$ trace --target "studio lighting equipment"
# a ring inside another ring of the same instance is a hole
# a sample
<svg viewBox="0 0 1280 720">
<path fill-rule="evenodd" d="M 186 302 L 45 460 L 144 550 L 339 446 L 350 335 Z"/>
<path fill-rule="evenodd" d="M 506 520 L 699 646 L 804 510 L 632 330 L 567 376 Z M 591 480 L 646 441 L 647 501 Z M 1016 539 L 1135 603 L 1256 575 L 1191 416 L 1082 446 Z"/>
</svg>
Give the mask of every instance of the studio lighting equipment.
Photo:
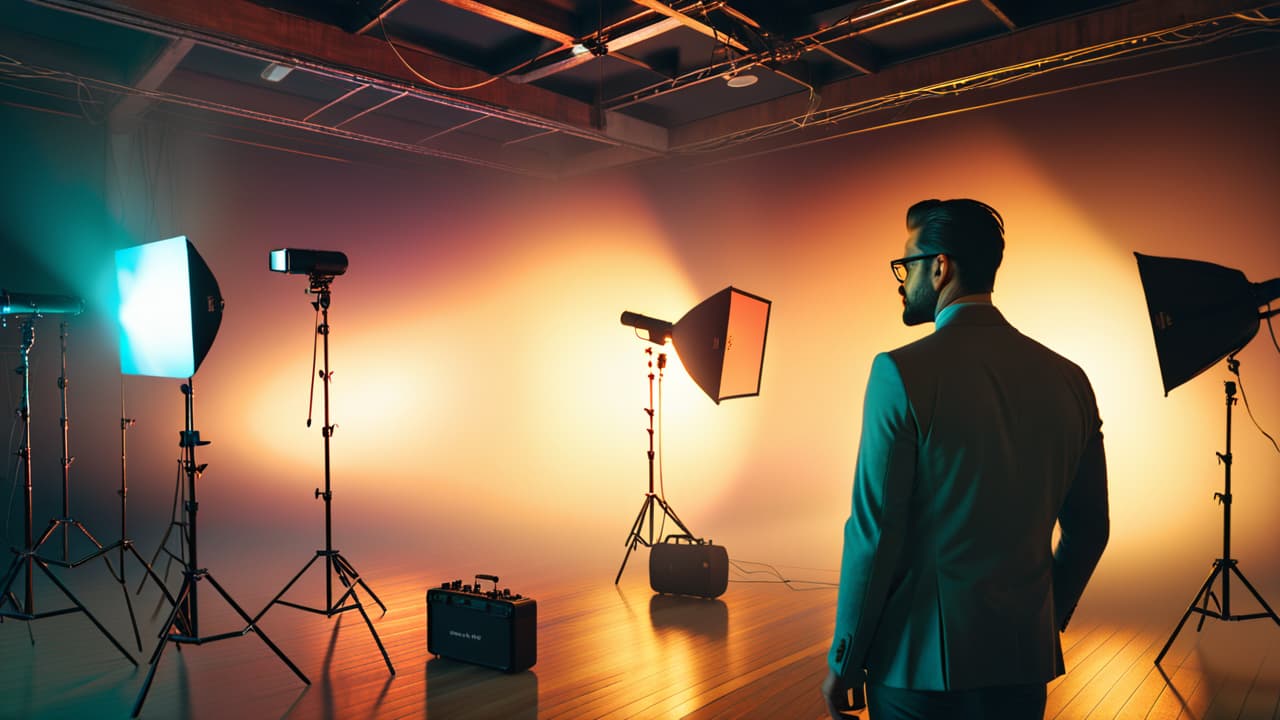
<svg viewBox="0 0 1280 720">
<path fill-rule="evenodd" d="M 718 405 L 720 400 L 759 395 L 771 301 L 730 286 L 701 302 L 675 323 L 631 312 L 622 312 L 621 323 L 644 332 L 648 341 L 660 345 L 672 342 L 685 369 L 699 387 Z M 638 545 L 653 547 L 655 516 L 659 510 L 696 543 L 703 544 L 680 520 L 668 503 L 654 492 L 654 446 L 653 361 L 649 360 L 649 405 L 645 410 L 649 418 L 648 473 L 648 491 L 625 542 L 628 548 L 615 579 L 615 585 L 619 582 L 630 555 Z M 666 354 L 658 354 L 659 378 L 666 365 Z M 646 516 L 648 520 L 647 536 L 643 534 Z M 652 357 L 652 347 L 645 352 Z"/>
<path fill-rule="evenodd" d="M 159 579 L 155 580 L 173 607 L 160 632 L 160 640 L 149 661 L 149 670 L 135 702 L 131 716 L 136 717 L 141 711 L 165 648 L 170 643 L 199 645 L 242 636 L 252 631 L 307 685 L 310 681 L 274 643 L 198 561 L 197 482 L 207 466 L 196 461 L 196 448 L 209 444 L 194 427 L 194 374 L 210 350 L 220 325 L 224 300 L 211 270 L 185 236 L 178 237 L 116 251 L 116 265 L 120 304 L 118 315 L 121 329 L 120 356 L 122 373 L 128 374 L 188 379 L 180 388 L 184 397 L 185 427 L 180 433 L 181 463 L 187 486 L 185 541 L 186 548 L 183 581 L 175 597 Z M 207 581 L 246 624 L 242 630 L 201 636 L 198 589 L 200 581 Z"/>
<path fill-rule="evenodd" d="M 83 299 L 72 296 L 26 293 L 16 293 L 0 289 L 0 316 L 21 315 L 41 316 L 48 315 L 79 315 L 84 309 Z"/>
<path fill-rule="evenodd" d="M 269 257 L 269 269 L 274 272 L 334 277 L 344 274 L 348 266 L 347 256 L 343 252 L 285 248 L 271 251 Z"/>
<path fill-rule="evenodd" d="M 320 377 L 323 386 L 324 424 L 322 428 L 324 467 L 324 490 L 314 489 L 315 499 L 323 499 L 325 508 L 325 547 L 315 553 L 269 603 L 253 618 L 255 623 L 274 606 L 278 604 L 331 618 L 352 610 L 359 611 L 374 640 L 390 673 L 395 675 L 395 669 L 357 591 L 361 588 L 386 613 L 385 606 L 346 557 L 332 546 L 331 481 L 330 440 L 337 426 L 330 422 L 330 383 L 332 376 L 329 359 L 331 284 L 335 276 L 343 274 L 347 268 L 347 258 L 342 252 L 315 250 L 280 249 L 271 251 L 269 263 L 271 271 L 309 275 L 308 292 L 317 296 L 311 305 L 316 312 L 315 338 L 323 338 L 323 366 L 318 375 L 313 373 L 311 395 L 313 399 L 315 378 Z M 320 558 L 324 558 L 325 578 L 325 607 L 317 608 L 285 600 L 284 595 Z M 340 595 L 334 596 L 334 576 L 344 589 Z M 310 415 L 305 422 L 309 428 L 312 421 Z M 313 369 L 316 348 L 313 341 Z"/>
<path fill-rule="evenodd" d="M 1253 339 L 1262 320 L 1280 314 L 1280 310 L 1259 313 L 1259 309 L 1280 297 L 1280 278 L 1252 284 L 1241 271 L 1206 262 L 1143 255 L 1135 253 L 1148 307 L 1165 393 L 1195 377 L 1228 355 L 1234 355 Z"/>
<path fill-rule="evenodd" d="M 675 324 L 630 312 L 621 313 L 621 323 L 645 331 L 650 342 L 661 345 L 671 340 L 687 372 L 707 395 L 718 404 L 721 400 L 758 395 L 771 302 L 755 295 L 730 287 L 708 298 L 689 311 Z"/>
<path fill-rule="evenodd" d="M 0 591 L 0 622 L 7 618 L 27 622 L 29 631 L 31 621 L 77 612 L 83 613 L 104 637 L 136 667 L 137 662 L 85 606 L 48 567 L 48 561 L 38 555 L 39 543 L 33 539 L 33 496 L 31 430 L 30 354 L 36 339 L 36 322 L 45 314 L 76 315 L 84 306 L 80 299 L 61 296 L 14 293 L 0 290 L 0 320 L 7 322 L 10 316 L 21 319 L 20 365 L 16 370 L 22 380 L 22 391 L 20 404 L 15 413 L 22 426 L 22 444 L 16 453 L 23 467 L 24 503 L 24 546 L 12 548 L 14 556 L 6 571 Z M 38 569 L 53 584 L 74 607 L 40 611 L 36 607 L 33 572 Z M 14 590 L 22 577 L 22 590 Z M 52 533 L 52 527 L 45 537 Z"/>
<path fill-rule="evenodd" d="M 57 378 L 61 404 L 62 478 L 62 515 L 51 520 L 46 530 L 36 543 L 35 548 L 45 562 L 71 570 L 101 556 L 110 573 L 121 588 L 125 600 L 138 650 L 142 650 L 141 637 L 127 585 L 126 553 L 132 553 L 139 563 L 147 567 L 127 534 L 127 487 L 124 470 L 124 422 L 122 418 L 122 465 L 120 499 L 121 539 L 108 546 L 103 546 L 81 521 L 72 517 L 70 507 L 70 468 L 75 459 L 70 450 L 70 412 L 68 406 L 68 391 L 70 384 L 68 373 L 68 341 L 70 324 L 65 321 L 60 324 L 61 375 Z M 87 540 L 95 548 L 88 554 L 74 561 L 71 556 L 71 541 L 72 531 Z M 61 552 L 59 557 L 52 557 L 44 551 L 45 545 L 61 534 Z M 116 573 L 106 553 L 116 549 L 120 551 L 120 574 Z"/>
<path fill-rule="evenodd" d="M 1261 320 L 1280 314 L 1280 310 L 1259 311 L 1280 296 L 1280 277 L 1260 283 L 1249 283 L 1243 272 L 1206 262 L 1135 254 L 1150 317 L 1165 393 L 1197 376 L 1225 357 L 1229 371 L 1239 380 L 1239 361 L 1234 357 L 1256 334 Z M 1248 580 L 1230 554 L 1231 526 L 1232 413 L 1238 383 L 1224 381 L 1226 408 L 1226 451 L 1217 455 L 1224 471 L 1224 491 L 1213 495 L 1221 504 L 1223 515 L 1223 554 L 1213 562 L 1213 568 L 1156 658 L 1157 667 L 1192 613 L 1201 615 L 1196 629 L 1199 633 L 1206 618 L 1235 621 L 1270 618 L 1280 626 L 1280 618 Z M 1238 614 L 1231 613 L 1231 575 L 1239 579 L 1265 612 Z M 1214 582 L 1221 577 L 1221 595 L 1214 593 Z M 1217 609 L 1208 609 L 1211 600 Z"/>
<path fill-rule="evenodd" d="M 192 377 L 209 351 L 220 326 L 223 303 L 216 281 L 208 266 L 184 235 L 117 251 L 115 258 L 119 294 L 120 358 L 122 374 L 184 379 Z"/>
</svg>

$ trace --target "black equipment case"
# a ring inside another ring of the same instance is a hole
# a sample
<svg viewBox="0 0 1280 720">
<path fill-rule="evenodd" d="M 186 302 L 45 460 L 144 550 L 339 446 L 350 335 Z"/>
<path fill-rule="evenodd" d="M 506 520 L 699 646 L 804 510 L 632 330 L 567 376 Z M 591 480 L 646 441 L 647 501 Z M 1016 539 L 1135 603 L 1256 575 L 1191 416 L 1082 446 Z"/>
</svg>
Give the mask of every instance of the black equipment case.
<svg viewBox="0 0 1280 720">
<path fill-rule="evenodd" d="M 663 542 L 654 544 L 650 551 L 650 585 L 655 592 L 673 594 L 694 595 L 709 598 L 717 597 L 726 591 L 728 579 L 728 556 L 725 547 L 688 535 L 670 535 Z"/>
<path fill-rule="evenodd" d="M 439 588 L 432 588 L 426 593 L 428 651 L 435 655 L 515 673 L 530 668 L 536 663 L 537 645 L 536 639 L 537 605 L 534 599 L 511 593 L 509 588 L 499 591 L 497 585 L 499 577 L 491 575 L 477 575 L 475 585 L 463 585 L 461 579 L 443 583 Z M 492 581 L 494 589 L 487 591 L 481 590 L 480 580 Z"/>
</svg>

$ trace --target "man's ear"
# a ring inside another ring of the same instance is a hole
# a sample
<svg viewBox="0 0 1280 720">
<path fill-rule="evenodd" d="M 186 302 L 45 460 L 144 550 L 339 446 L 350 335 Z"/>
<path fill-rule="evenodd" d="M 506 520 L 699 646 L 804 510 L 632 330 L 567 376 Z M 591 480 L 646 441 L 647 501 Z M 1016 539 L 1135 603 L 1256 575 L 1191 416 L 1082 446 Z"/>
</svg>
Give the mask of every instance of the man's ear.
<svg viewBox="0 0 1280 720">
<path fill-rule="evenodd" d="M 954 270 L 950 257 L 944 254 L 940 254 L 934 258 L 933 271 L 931 278 L 931 283 L 935 290 L 940 290 L 952 276 Z"/>
</svg>

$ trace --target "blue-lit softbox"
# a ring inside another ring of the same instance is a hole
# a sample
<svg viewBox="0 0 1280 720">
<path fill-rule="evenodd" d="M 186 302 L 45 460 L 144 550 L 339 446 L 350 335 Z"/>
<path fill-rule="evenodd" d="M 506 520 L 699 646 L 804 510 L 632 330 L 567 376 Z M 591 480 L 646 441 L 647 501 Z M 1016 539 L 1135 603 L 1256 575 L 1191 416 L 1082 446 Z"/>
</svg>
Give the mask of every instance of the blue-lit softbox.
<svg viewBox="0 0 1280 720">
<path fill-rule="evenodd" d="M 119 298 L 120 352 L 121 372 L 125 374 L 178 378 L 192 377 L 209 351 L 220 326 L 223 304 L 218 285 L 208 266 L 184 235 L 116 251 L 115 260 Z"/>
</svg>

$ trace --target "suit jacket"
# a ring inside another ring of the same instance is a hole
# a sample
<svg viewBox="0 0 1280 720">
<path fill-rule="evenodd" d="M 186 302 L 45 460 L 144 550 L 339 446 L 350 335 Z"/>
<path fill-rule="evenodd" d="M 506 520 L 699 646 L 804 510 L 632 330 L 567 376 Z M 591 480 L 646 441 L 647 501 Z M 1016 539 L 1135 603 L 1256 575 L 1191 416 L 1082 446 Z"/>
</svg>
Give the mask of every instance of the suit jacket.
<svg viewBox="0 0 1280 720">
<path fill-rule="evenodd" d="M 828 664 L 852 686 L 865 677 L 884 685 L 917 690 L 956 690 L 1047 681 L 1065 672 L 1059 636 L 1105 546 L 1108 534 L 1106 475 L 1100 421 L 1090 383 L 1079 367 L 1015 330 L 992 305 L 970 304 L 955 307 L 930 336 L 875 358 L 867 388 L 850 518 L 846 523 L 835 633 Z M 1055 522 L 1060 525 L 1060 542 L 1051 547 Z"/>
</svg>

